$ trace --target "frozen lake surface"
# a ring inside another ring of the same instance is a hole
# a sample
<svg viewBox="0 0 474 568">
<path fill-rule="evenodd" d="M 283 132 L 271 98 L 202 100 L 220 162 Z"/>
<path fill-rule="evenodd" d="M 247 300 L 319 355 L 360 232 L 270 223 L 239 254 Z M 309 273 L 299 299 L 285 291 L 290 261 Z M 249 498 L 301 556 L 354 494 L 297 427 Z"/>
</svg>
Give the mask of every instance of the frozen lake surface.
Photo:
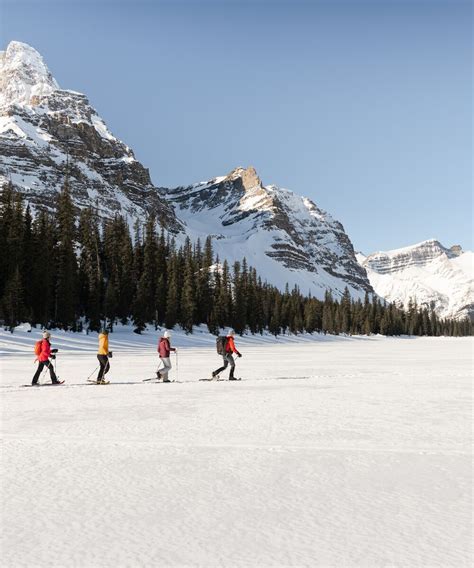
<svg viewBox="0 0 474 568">
<path fill-rule="evenodd" d="M 237 363 L 242 382 L 197 382 L 220 364 L 211 338 L 204 334 L 191 337 L 175 334 L 174 341 L 179 350 L 178 384 L 142 383 L 156 368 L 156 333 L 140 338 L 126 332 L 110 335 L 112 385 L 87 385 L 84 380 L 95 367 L 96 336 L 53 334 L 53 346 L 59 347 L 58 374 L 67 381 L 62 387 L 22 388 L 33 376 L 33 344 L 39 332 L 11 334 L 2 333 L 1 422 L 3 445 L 1 465 L 2 567 L 104 567 L 221 566 L 225 567 L 330 566 L 468 567 L 472 565 L 472 384 L 472 338 L 404 338 L 250 338 L 236 341 L 244 356 Z"/>
</svg>

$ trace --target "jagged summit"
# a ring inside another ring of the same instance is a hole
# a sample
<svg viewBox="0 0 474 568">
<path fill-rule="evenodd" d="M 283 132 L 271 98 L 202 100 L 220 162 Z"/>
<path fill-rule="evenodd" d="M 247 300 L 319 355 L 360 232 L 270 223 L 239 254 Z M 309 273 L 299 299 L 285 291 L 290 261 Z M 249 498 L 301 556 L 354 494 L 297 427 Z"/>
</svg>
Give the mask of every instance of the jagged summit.
<svg viewBox="0 0 474 568">
<path fill-rule="evenodd" d="M 60 88 L 53 77 L 40 54 L 32 47 L 25 43 L 12 40 L 5 51 L 0 52 L 0 107 L 12 104 L 37 104 L 41 97 L 51 94 L 55 90 Z"/>
<path fill-rule="evenodd" d="M 130 148 L 114 136 L 83 94 L 60 89 L 39 53 L 29 45 L 12 41 L 0 55 L 0 185 L 9 180 L 21 192 L 34 211 L 38 208 L 53 208 L 56 196 L 63 185 L 67 166 L 72 195 L 76 207 L 81 208 L 93 205 L 101 216 L 110 217 L 118 212 L 132 220 L 153 211 L 167 229 L 175 233 L 182 227 L 160 190 L 152 184 L 148 170 L 136 159 Z"/>
<path fill-rule="evenodd" d="M 176 209 L 177 215 L 185 224 L 185 231 L 194 238 L 213 235 L 216 253 L 230 261 L 239 260 L 245 256 L 250 264 L 258 268 L 264 278 L 280 287 L 297 284 L 304 292 L 310 292 L 317 297 L 323 297 L 326 289 L 331 289 L 336 297 L 341 295 L 346 285 L 355 297 L 361 296 L 372 289 L 363 270 L 356 261 L 352 245 L 342 225 L 308 199 L 300 197 L 291 191 L 274 185 L 263 185 L 254 167 L 237 167 L 227 175 L 186 187 L 179 187 L 168 191 L 168 195 Z"/>
<path fill-rule="evenodd" d="M 256 187 L 263 187 L 261 180 L 257 174 L 256 170 L 252 165 L 246 168 L 238 167 L 231 171 L 226 177 L 227 180 L 233 181 L 239 178 L 243 179 L 242 180 L 242 184 L 245 190 L 250 190 Z"/>
</svg>

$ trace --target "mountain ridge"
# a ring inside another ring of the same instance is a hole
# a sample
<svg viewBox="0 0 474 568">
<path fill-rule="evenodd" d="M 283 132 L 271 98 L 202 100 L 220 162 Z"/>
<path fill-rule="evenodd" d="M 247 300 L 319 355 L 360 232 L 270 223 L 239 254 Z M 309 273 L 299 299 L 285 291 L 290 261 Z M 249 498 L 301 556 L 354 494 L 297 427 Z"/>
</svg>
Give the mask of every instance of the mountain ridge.
<svg viewBox="0 0 474 568">
<path fill-rule="evenodd" d="M 387 300 L 406 307 L 415 299 L 418 305 L 429 308 L 433 307 L 440 317 L 460 319 L 467 317 L 474 320 L 474 254 L 470 251 L 465 251 L 458 245 L 447 248 L 434 238 L 413 245 L 389 251 L 381 251 L 365 256 L 360 253 L 356 255 L 359 262 L 366 270 L 369 279 L 376 293 Z"/>
</svg>

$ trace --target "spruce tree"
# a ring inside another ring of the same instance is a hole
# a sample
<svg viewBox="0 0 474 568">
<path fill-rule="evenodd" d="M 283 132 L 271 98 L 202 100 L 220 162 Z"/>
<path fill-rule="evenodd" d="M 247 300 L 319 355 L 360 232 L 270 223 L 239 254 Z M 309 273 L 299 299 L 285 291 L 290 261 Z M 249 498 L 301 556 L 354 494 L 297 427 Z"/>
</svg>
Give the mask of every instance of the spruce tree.
<svg viewBox="0 0 474 568">
<path fill-rule="evenodd" d="M 77 263 L 74 249 L 75 239 L 75 218 L 73 206 L 71 198 L 68 180 L 66 179 L 63 188 L 58 197 L 57 206 L 57 238 L 58 242 L 56 250 L 56 275 L 57 273 L 55 296 L 55 310 L 54 317 L 55 321 L 59 327 L 75 329 L 76 321 L 77 289 L 76 290 L 77 278 Z"/>
</svg>

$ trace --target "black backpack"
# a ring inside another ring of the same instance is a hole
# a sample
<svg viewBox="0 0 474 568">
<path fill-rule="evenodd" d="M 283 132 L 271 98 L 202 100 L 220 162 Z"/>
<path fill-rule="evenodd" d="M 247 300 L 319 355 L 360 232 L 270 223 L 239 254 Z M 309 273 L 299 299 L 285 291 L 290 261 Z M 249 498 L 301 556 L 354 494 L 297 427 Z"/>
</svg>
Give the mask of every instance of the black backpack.
<svg viewBox="0 0 474 568">
<path fill-rule="evenodd" d="M 221 355 L 225 355 L 226 352 L 227 338 L 226 336 L 218 336 L 216 339 L 216 349 L 218 354 Z"/>
</svg>

